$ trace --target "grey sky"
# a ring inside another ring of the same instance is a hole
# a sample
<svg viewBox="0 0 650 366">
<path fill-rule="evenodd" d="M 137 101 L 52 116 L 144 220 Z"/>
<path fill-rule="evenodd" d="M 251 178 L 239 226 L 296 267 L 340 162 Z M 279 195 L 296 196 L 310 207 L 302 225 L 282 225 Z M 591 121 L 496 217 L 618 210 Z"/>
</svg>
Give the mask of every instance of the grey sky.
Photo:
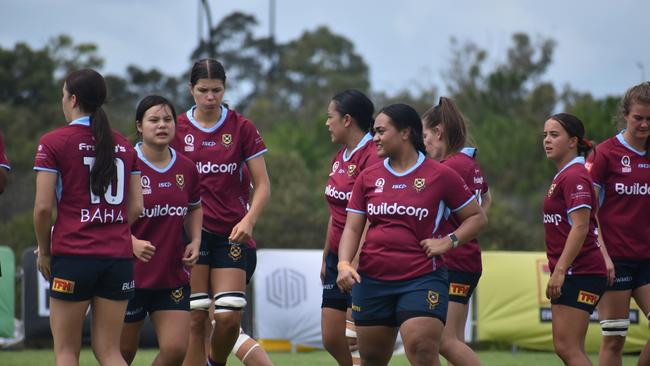
<svg viewBox="0 0 650 366">
<path fill-rule="evenodd" d="M 513 32 L 523 31 L 531 35 L 554 38 L 558 43 L 552 66 L 544 77 L 560 88 L 568 82 L 573 88 L 599 96 L 623 93 L 625 89 L 641 80 L 644 67 L 646 79 L 650 74 L 649 28 L 647 18 L 650 13 L 650 0 L 603 1 L 567 0 L 442 1 L 392 0 L 276 0 L 276 38 L 282 42 L 297 38 L 303 31 L 326 25 L 351 40 L 370 67 L 372 88 L 394 94 L 398 89 L 437 86 L 445 91 L 441 74 L 450 62 L 449 40 L 452 36 L 462 41 L 471 40 L 488 50 L 491 60 L 504 57 Z M 0 0 L 0 46 L 11 49 L 18 40 L 39 48 L 51 37 L 63 33 L 71 35 L 76 42 L 92 42 L 98 44 L 100 54 L 106 61 L 104 71 L 123 74 L 128 63 L 147 68 L 156 67 L 169 74 L 178 75 L 190 65 L 189 55 L 197 42 L 198 0 Z M 260 22 L 257 32 L 268 34 L 268 0 L 210 0 L 215 21 L 236 10 L 254 14 Z"/>
</svg>

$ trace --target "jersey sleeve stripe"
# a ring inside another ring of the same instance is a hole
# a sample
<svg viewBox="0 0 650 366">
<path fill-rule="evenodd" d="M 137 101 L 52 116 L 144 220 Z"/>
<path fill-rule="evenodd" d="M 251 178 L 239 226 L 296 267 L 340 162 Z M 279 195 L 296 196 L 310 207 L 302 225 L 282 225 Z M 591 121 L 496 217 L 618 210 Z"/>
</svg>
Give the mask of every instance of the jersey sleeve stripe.
<svg viewBox="0 0 650 366">
<path fill-rule="evenodd" d="M 0 167 L 4 168 L 8 170 L 11 170 L 11 167 L 8 165 L 4 164 L 0 164 Z"/>
<path fill-rule="evenodd" d="M 460 210 L 469 204 L 474 198 L 476 197 L 472 196 L 464 203 L 458 207 L 454 209 L 450 210 L 453 212 L 456 212 Z"/>
<path fill-rule="evenodd" d="M 197 200 L 199 201 L 193 202 L 188 203 L 189 206 L 196 206 L 200 204 L 201 204 L 201 199 Z"/>
<path fill-rule="evenodd" d="M 357 210 L 349 208 L 346 208 L 346 211 L 359 214 L 366 215 L 366 212 L 365 211 Z"/>
<path fill-rule="evenodd" d="M 592 208 L 591 206 L 586 204 L 582 204 L 575 207 L 571 208 L 567 210 L 567 214 L 571 214 L 570 213 L 582 208 L 587 208 L 591 210 Z"/>
<path fill-rule="evenodd" d="M 133 170 L 135 171 L 131 171 L 130 174 L 134 175 L 137 174 L 141 174 L 141 171 L 137 170 Z"/>
<path fill-rule="evenodd" d="M 55 173 L 59 174 L 59 171 L 55 169 L 46 168 L 42 167 L 34 167 L 33 169 L 37 171 L 43 171 Z"/>
<path fill-rule="evenodd" d="M 253 159 L 267 152 L 268 150 L 269 149 L 265 149 L 245 159 L 244 161 L 248 161 Z"/>
</svg>

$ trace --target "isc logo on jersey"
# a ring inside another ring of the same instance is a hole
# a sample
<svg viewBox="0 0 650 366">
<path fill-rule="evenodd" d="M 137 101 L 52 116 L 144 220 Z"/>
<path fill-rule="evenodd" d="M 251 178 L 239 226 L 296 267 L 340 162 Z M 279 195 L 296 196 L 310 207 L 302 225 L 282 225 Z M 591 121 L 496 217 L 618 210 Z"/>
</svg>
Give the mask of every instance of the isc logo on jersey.
<svg viewBox="0 0 650 366">
<path fill-rule="evenodd" d="M 367 207 L 367 211 L 368 215 L 397 215 L 404 216 L 402 215 L 418 217 L 418 222 L 425 218 L 429 215 L 428 209 L 424 208 L 409 206 L 398 205 L 397 203 L 390 204 L 383 202 L 375 206 L 373 203 L 368 203 Z"/>
<path fill-rule="evenodd" d="M 163 205 L 156 205 L 150 208 L 145 208 L 143 212 L 140 216 L 141 218 L 144 217 L 150 218 L 164 216 L 185 216 L 188 211 L 188 207 L 175 206 L 171 206 L 168 204 Z"/>
<path fill-rule="evenodd" d="M 221 164 L 216 164 L 209 161 L 207 162 L 197 162 L 196 165 L 197 169 L 200 174 L 217 173 L 227 173 L 233 175 L 237 171 L 238 165 L 237 163 Z"/>
<path fill-rule="evenodd" d="M 624 195 L 650 195 L 650 184 L 646 183 L 642 185 L 639 183 L 635 183 L 629 186 L 622 183 L 616 183 L 614 187 L 617 194 Z"/>
<path fill-rule="evenodd" d="M 347 201 L 351 198 L 352 192 L 345 192 L 336 190 L 336 188 L 330 185 L 327 185 L 325 191 L 325 195 L 339 200 Z"/>
</svg>

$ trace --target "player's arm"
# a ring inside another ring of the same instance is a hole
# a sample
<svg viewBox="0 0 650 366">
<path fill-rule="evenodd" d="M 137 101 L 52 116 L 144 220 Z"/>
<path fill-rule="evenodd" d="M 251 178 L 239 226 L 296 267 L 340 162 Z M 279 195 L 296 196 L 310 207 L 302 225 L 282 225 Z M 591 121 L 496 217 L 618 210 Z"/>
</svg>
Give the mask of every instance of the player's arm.
<svg viewBox="0 0 650 366">
<path fill-rule="evenodd" d="M 481 203 L 480 205 L 484 212 L 487 213 L 487 212 L 490 207 L 492 203 L 492 197 L 490 191 L 488 191 L 482 195 L 481 196 Z"/>
<path fill-rule="evenodd" d="M 269 201 L 271 188 L 265 162 L 263 155 L 260 155 L 247 161 L 247 166 L 251 175 L 251 179 L 254 189 L 254 193 L 252 197 L 249 210 L 242 220 L 235 225 L 228 239 L 235 242 L 248 242 L 253 235 L 253 229 L 259 217 Z"/>
<path fill-rule="evenodd" d="M 343 231 L 339 248 L 339 262 L 337 266 L 338 272 L 337 285 L 343 290 L 349 292 L 355 282 L 360 282 L 360 277 L 350 263 L 353 259 L 358 250 L 361 237 L 365 228 L 366 218 L 365 214 L 347 210 L 348 212 L 345 227 Z"/>
<path fill-rule="evenodd" d="M 55 196 L 56 184 L 58 176 L 57 173 L 45 171 L 38 171 L 36 179 L 36 191 L 33 215 L 33 219 L 35 234 L 38 246 L 38 250 L 37 265 L 39 270 L 48 281 L 50 278 L 50 266 L 51 250 L 50 246 L 51 240 L 52 215 L 55 207 Z"/>
<path fill-rule="evenodd" d="M 469 203 L 454 213 L 462 223 L 454 232 L 449 235 L 439 239 L 433 238 L 426 239 L 420 242 L 428 257 L 431 257 L 442 254 L 453 248 L 454 244 L 451 235 L 455 235 L 458 240 L 458 246 L 462 245 L 477 237 L 478 233 L 487 225 L 487 217 L 476 199 L 472 199 Z"/>
<path fill-rule="evenodd" d="M 186 246 L 183 258 L 183 263 L 188 266 L 194 265 L 198 258 L 201 239 L 201 229 L 202 227 L 203 211 L 200 203 L 189 207 L 188 213 L 184 221 L 184 227 L 190 241 Z"/>
<path fill-rule="evenodd" d="M 4 191 L 6 187 L 8 172 L 6 169 L 1 166 L 0 167 L 0 193 L 1 195 Z"/>
<path fill-rule="evenodd" d="M 602 232 L 602 227 L 599 222 L 599 218 L 597 213 L 596 218 L 598 233 L 598 237 L 599 247 L 604 258 L 606 266 L 608 282 L 609 286 L 613 285 L 615 278 L 615 267 L 611 258 L 608 253 L 605 241 L 604 240 Z M 596 197 L 600 197 L 601 187 L 598 185 L 594 185 Z"/>
<path fill-rule="evenodd" d="M 127 207 L 128 223 L 132 225 L 138 218 L 142 213 L 144 209 L 144 205 L 142 192 L 140 180 L 141 175 L 138 173 L 136 174 L 130 174 L 128 190 L 129 190 L 128 195 Z"/>
<path fill-rule="evenodd" d="M 568 213 L 573 223 L 567 238 L 561 255 L 557 263 L 549 281 L 547 289 L 547 297 L 554 299 L 561 295 L 561 288 L 567 271 L 579 253 L 587 236 L 589 229 L 589 220 L 591 208 L 583 207 Z"/>
</svg>

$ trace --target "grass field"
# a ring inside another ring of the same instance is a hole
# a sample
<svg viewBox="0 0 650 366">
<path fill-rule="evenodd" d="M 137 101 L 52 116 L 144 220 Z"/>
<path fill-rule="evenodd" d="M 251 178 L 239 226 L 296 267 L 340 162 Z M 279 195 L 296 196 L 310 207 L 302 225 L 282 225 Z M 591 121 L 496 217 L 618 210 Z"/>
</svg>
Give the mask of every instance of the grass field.
<svg viewBox="0 0 650 366">
<path fill-rule="evenodd" d="M 480 351 L 479 356 L 485 366 L 547 366 L 562 365 L 560 359 L 552 353 L 519 351 L 515 352 L 501 351 Z M 52 350 L 22 350 L 14 351 L 0 350 L 0 366 L 52 365 L 54 361 Z M 316 366 L 335 365 L 334 360 L 325 352 L 316 352 L 292 354 L 286 353 L 270 353 L 271 358 L 276 366 Z M 132 366 L 149 366 L 158 351 L 151 349 L 140 350 Z M 81 366 L 97 365 L 91 350 L 85 347 L 81 355 Z M 405 356 L 399 355 L 392 358 L 390 365 L 397 366 L 409 366 Z M 627 366 L 636 365 L 636 356 L 625 356 L 623 364 Z M 241 365 L 240 361 L 230 358 L 229 365 Z M 597 355 L 591 355 L 592 361 L 597 365 Z"/>
</svg>

